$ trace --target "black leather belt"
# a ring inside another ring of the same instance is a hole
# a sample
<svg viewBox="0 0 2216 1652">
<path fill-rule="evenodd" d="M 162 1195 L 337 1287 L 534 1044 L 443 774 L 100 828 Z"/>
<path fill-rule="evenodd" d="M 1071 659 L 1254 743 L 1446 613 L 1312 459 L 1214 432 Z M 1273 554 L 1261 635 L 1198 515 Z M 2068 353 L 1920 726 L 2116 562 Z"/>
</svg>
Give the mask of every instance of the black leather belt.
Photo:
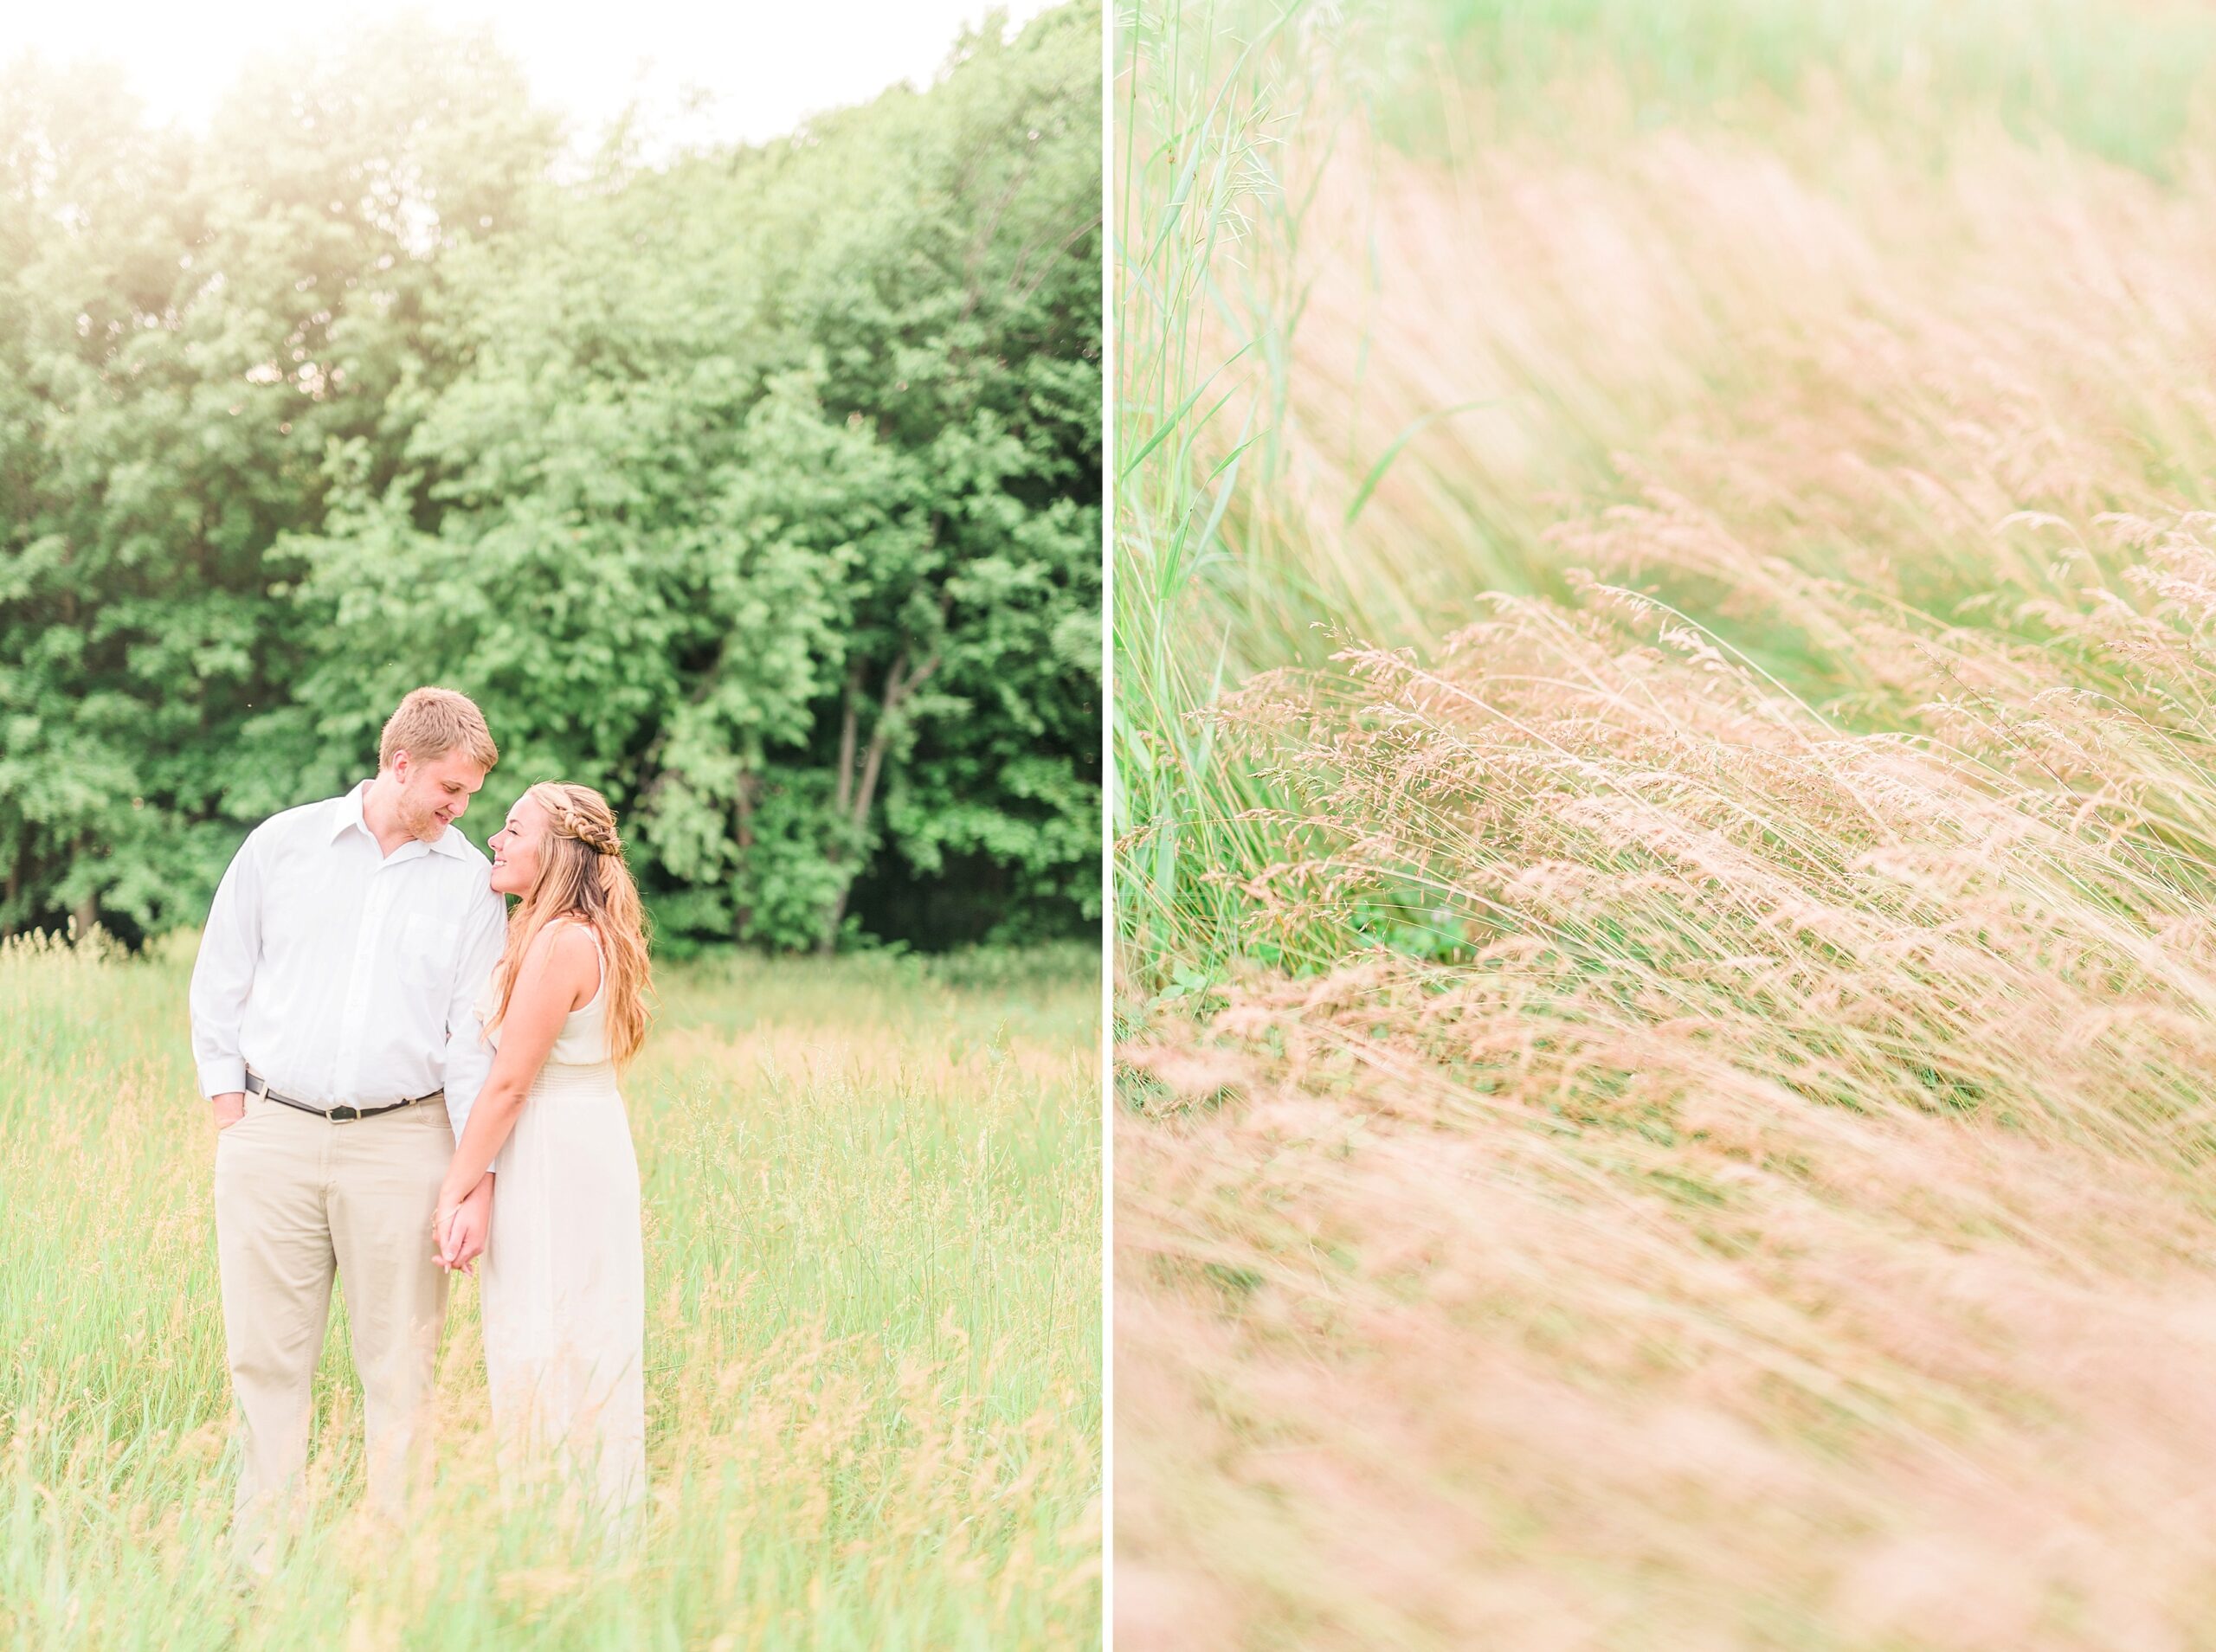
<svg viewBox="0 0 2216 1652">
<path fill-rule="evenodd" d="M 442 1088 L 423 1095 L 365 1109 L 351 1103 L 340 1103 L 327 1109 L 275 1092 L 260 1075 L 248 1070 L 246 1077 L 245 1093 L 259 1096 L 335 1123 L 354 1122 L 389 1113 L 443 1096 Z"/>
</svg>

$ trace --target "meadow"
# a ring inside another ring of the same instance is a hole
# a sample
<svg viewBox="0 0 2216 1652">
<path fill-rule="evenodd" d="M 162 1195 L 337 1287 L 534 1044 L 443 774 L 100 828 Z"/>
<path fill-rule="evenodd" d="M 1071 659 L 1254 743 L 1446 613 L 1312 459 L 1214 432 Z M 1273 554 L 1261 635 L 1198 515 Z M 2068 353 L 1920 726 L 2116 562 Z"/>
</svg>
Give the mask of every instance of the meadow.
<svg viewBox="0 0 2216 1652">
<path fill-rule="evenodd" d="M 225 1572 L 229 1404 L 214 1259 L 210 1127 L 193 1085 L 183 1001 L 193 938 L 179 935 L 132 959 L 111 947 L 20 940 L 0 944 L 0 1639 L 17 1648 L 627 1648 L 1000 1649 L 1098 1644 L 1101 1446 L 1097 967 L 1088 949 L 800 960 L 714 955 L 663 967 L 659 1025 L 625 1084 L 644 1186 L 650 1524 L 636 1553 L 610 1559 L 500 1500 L 490 1461 L 473 1282 L 456 1283 L 441 1353 L 437 1484 L 404 1531 L 362 1511 L 358 1396 L 338 1309 L 319 1376 L 310 1520 L 267 1583 L 242 1592 Z"/>
<path fill-rule="evenodd" d="M 2216 25 L 2197 7 L 1987 0 L 1962 5 L 1441 2 L 1415 8 L 1145 4 L 1122 18 L 1118 55 L 1116 1480 L 1118 1643 L 1143 1648 L 2191 1649 L 2216 1646 L 2216 137 L 2206 115 Z"/>
</svg>

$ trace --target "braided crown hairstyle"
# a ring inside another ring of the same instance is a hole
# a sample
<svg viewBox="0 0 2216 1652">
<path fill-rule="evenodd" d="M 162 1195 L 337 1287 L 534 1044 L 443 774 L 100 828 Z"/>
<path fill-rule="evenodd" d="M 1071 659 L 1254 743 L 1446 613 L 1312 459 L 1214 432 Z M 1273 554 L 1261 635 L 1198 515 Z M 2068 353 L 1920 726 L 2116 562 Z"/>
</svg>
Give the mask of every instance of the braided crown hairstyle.
<svg viewBox="0 0 2216 1652">
<path fill-rule="evenodd" d="M 628 1061 L 641 1045 L 647 1023 L 650 970 L 645 917 L 612 811 L 602 794 L 582 785 L 543 781 L 525 794 L 538 804 L 549 824 L 539 846 L 539 874 L 511 914 L 506 944 L 494 975 L 498 1007 L 489 1024 L 497 1026 L 508 1010 L 516 980 L 531 944 L 548 923 L 562 917 L 583 922 L 596 933 L 601 944 L 610 1056 L 619 1064 Z"/>
</svg>

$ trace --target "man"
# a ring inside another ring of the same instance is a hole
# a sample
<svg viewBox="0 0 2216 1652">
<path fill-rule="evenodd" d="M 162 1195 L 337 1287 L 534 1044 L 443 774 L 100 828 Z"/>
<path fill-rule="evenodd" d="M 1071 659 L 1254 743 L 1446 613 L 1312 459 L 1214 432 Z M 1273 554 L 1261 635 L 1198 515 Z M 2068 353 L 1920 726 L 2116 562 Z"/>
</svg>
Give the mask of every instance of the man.
<svg viewBox="0 0 2216 1652">
<path fill-rule="evenodd" d="M 397 1515 L 431 1387 L 448 1282 L 429 1237 L 439 1186 L 490 1063 L 472 1008 L 502 948 L 506 903 L 491 889 L 487 858 L 454 826 L 499 755 L 480 710 L 465 695 L 428 686 L 409 693 L 383 729 L 377 775 L 342 796 L 279 813 L 251 832 L 218 886 L 189 992 L 196 1064 L 216 1125 L 215 1204 L 228 1358 L 241 1416 L 234 1540 L 254 1570 L 268 1569 L 271 1516 L 297 1483 L 308 1454 L 312 1380 L 325 1333 L 334 1269 L 345 1300 L 364 1398 L 369 1493 L 373 1505 Z M 457 1220 L 463 1265 L 483 1250 L 492 1199 L 489 1178 Z"/>
</svg>

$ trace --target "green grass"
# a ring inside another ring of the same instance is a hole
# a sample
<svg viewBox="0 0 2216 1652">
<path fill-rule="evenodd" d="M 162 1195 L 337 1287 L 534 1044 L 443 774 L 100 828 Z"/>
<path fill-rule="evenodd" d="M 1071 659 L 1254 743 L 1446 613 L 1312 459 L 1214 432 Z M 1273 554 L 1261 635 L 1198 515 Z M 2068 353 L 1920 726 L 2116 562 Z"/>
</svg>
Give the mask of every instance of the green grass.
<svg viewBox="0 0 2216 1652">
<path fill-rule="evenodd" d="M 1914 124 L 1925 136 L 1987 113 L 2029 142 L 2054 138 L 2089 154 L 2156 177 L 2172 176 L 2216 60 L 2216 16 L 2187 0 L 2097 6 L 2083 0 L 1430 0 L 1425 19 L 1458 79 L 1493 88 L 1522 125 L 1549 119 L 1545 90 L 1599 68 L 1620 74 L 1647 126 L 1675 119 L 1710 119 L 1758 125 L 1808 94 L 1812 78 L 1844 98 L 1856 123 Z M 1422 106 L 1414 106 L 1397 130 L 1420 143 Z"/>
<path fill-rule="evenodd" d="M 529 1508 L 503 1508 L 490 1469 L 473 1284 L 456 1286 L 442 1353 L 440 1485 L 409 1531 L 374 1531 L 361 1511 L 358 1397 L 338 1314 L 318 1382 L 313 1516 L 274 1579 L 241 1597 L 223 1580 L 229 1406 L 214 1254 L 209 1128 L 192 1083 L 184 998 L 189 943 L 136 961 L 13 942 L 0 952 L 0 1643 L 27 1648 L 390 1646 L 963 1648 L 1097 1645 L 1100 1451 L 1097 989 L 1091 961 L 1073 949 L 1010 959 L 703 960 L 665 971 L 659 1027 L 625 1086 L 641 1166 L 647 1241 L 650 1529 L 636 1557 L 611 1565 L 552 1535 Z"/>
</svg>

